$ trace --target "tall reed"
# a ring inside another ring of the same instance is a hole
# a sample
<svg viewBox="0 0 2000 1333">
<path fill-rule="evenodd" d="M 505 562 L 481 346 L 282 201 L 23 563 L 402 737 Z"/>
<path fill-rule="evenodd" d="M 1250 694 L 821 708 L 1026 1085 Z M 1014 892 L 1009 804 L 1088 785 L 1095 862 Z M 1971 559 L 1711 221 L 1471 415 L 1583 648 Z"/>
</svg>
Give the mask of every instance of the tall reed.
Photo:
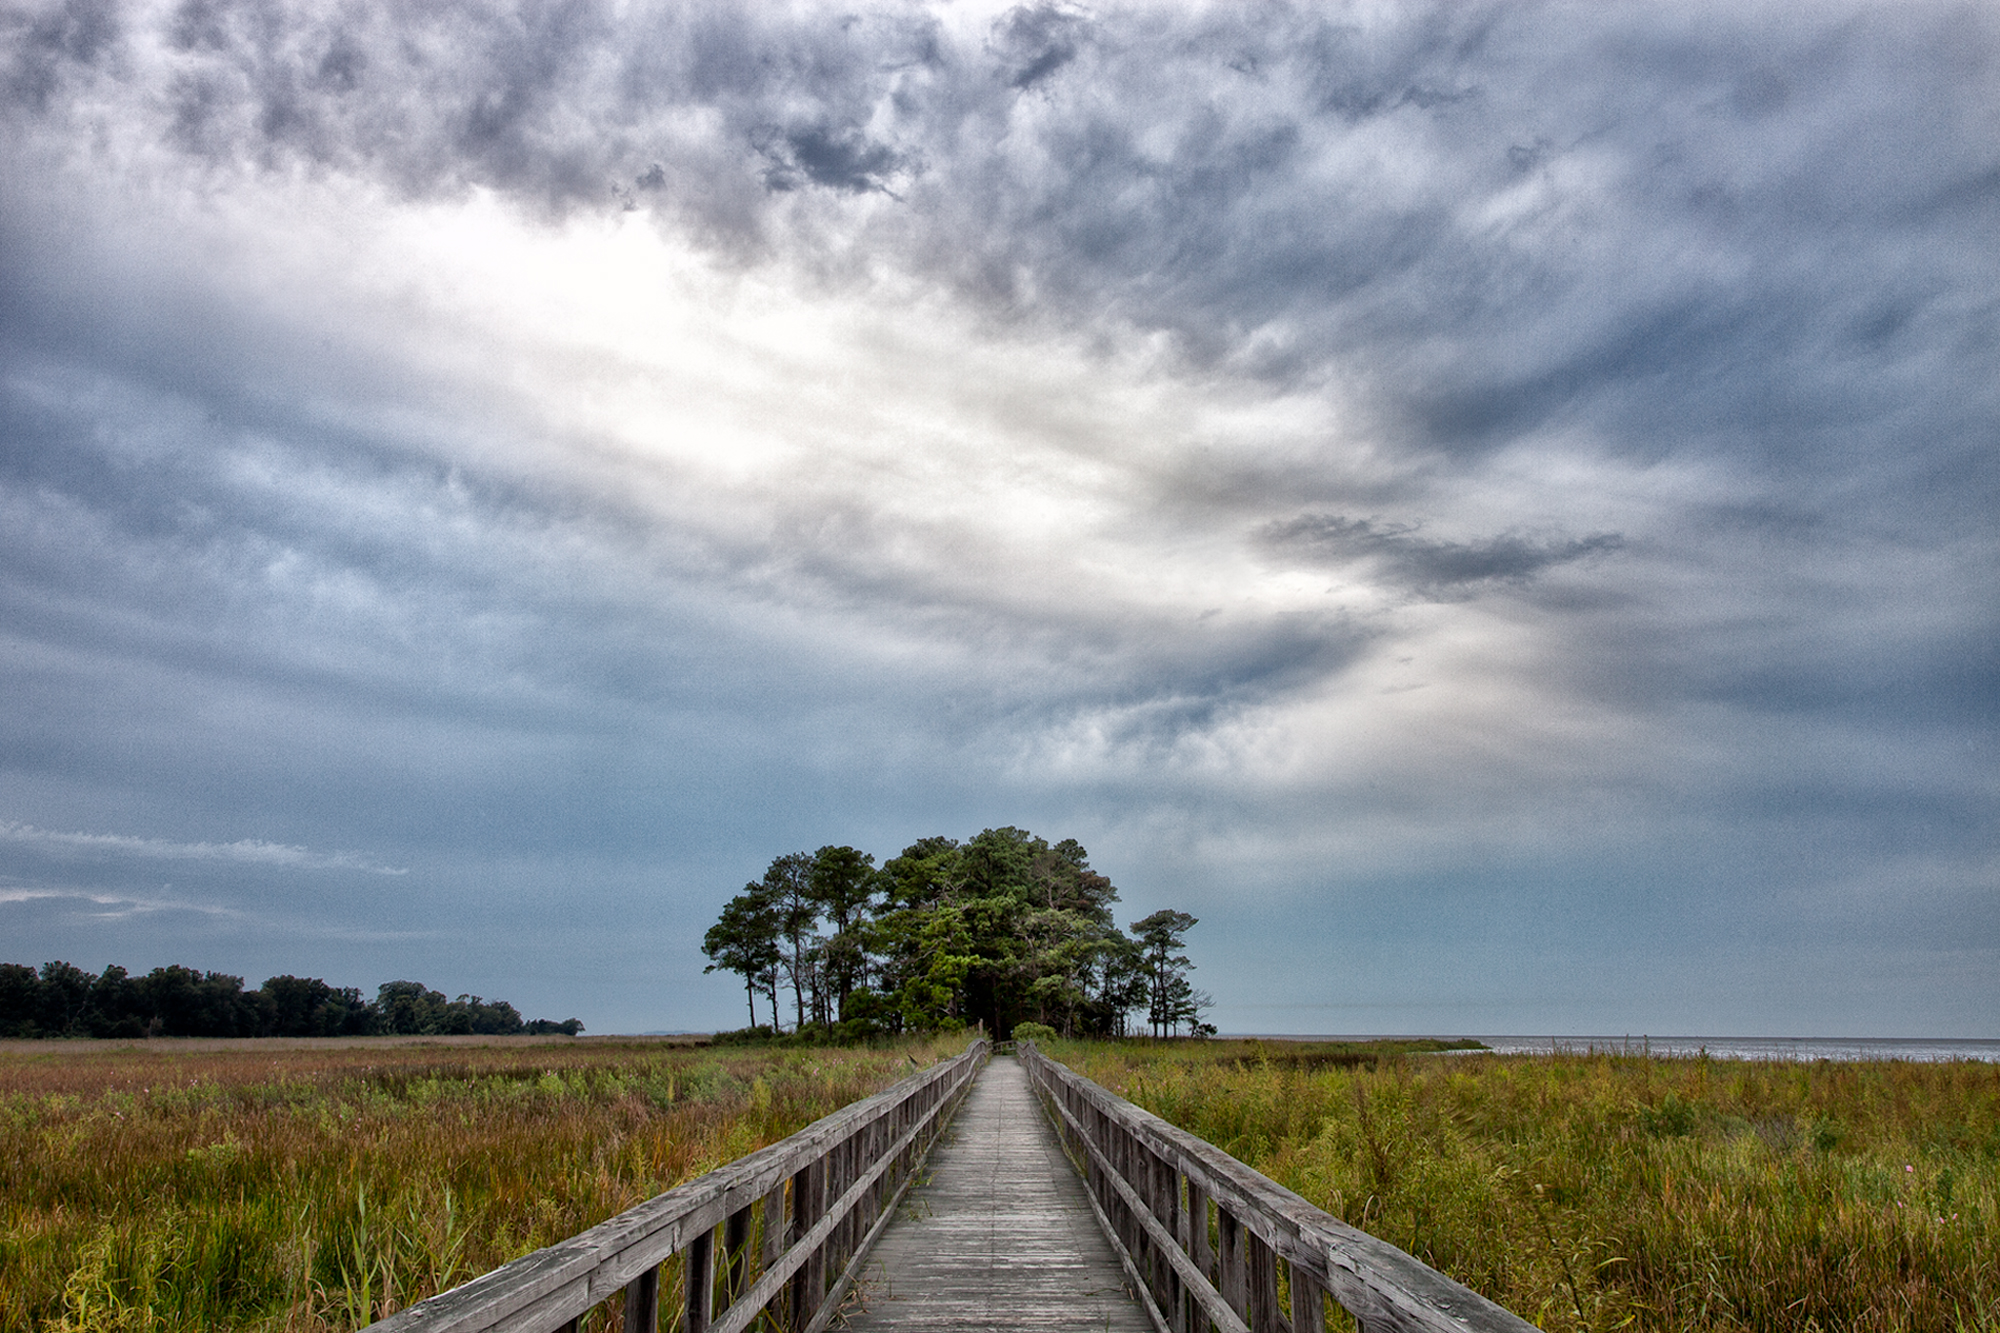
<svg viewBox="0 0 2000 1333">
<path fill-rule="evenodd" d="M 0 1054 L 0 1330 L 351 1329 L 536 1248 L 560 1240 L 682 1181 L 775 1140 L 963 1046 L 956 1040 L 862 1050 L 698 1050 L 643 1043 L 358 1046 L 234 1044 L 224 1049 L 50 1043 Z"/>
<path fill-rule="evenodd" d="M 1949 1330 L 2000 1328 L 2000 1066 L 1983 1063 L 1763 1063 L 1600 1054 L 1550 1057 L 1390 1054 L 1373 1063 L 1322 1063 L 1292 1044 L 1055 1044 L 1050 1054 L 1168 1120 L 1218 1145 L 1339 1217 L 1402 1248 L 1548 1329 Z"/>
</svg>

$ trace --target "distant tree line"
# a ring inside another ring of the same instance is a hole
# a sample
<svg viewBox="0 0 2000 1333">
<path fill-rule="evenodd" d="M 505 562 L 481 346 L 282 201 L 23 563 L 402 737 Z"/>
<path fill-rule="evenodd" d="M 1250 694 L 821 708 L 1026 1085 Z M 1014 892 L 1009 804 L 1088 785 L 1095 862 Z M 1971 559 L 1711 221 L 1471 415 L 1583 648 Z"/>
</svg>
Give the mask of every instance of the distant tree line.
<svg viewBox="0 0 2000 1333">
<path fill-rule="evenodd" d="M 241 977 L 170 964 L 135 978 L 115 964 L 97 975 L 66 962 L 50 961 L 38 969 L 22 964 L 0 964 L 0 1038 L 104 1037 L 227 1037 L 385 1035 L 494 1035 L 580 1033 L 584 1027 L 577 1019 L 525 1021 L 512 1004 L 465 994 L 451 1000 L 417 982 L 404 980 L 382 984 L 373 1000 L 363 1000 L 360 989 L 334 987 L 319 979 L 283 975 L 269 978 L 257 989 L 245 991 Z"/>
<path fill-rule="evenodd" d="M 1091 869 L 1084 847 L 1071 838 L 1052 845 L 1020 828 L 990 829 L 963 843 L 944 837 L 923 838 L 877 868 L 874 856 L 843 845 L 782 855 L 726 904 L 703 944 L 711 966 L 743 977 L 752 1030 L 758 1029 L 758 999 L 764 997 L 774 1030 L 784 1025 L 783 990 L 793 1029 L 849 1037 L 908 1031 L 954 1030 L 978 1022 L 1002 1036 L 1023 1020 L 1045 1024 L 1064 1035 L 1128 1035 L 1138 1014 L 1155 1035 L 1213 1034 L 1201 1017 L 1213 999 L 1191 985 L 1184 937 L 1198 919 L 1183 912 L 1159 910 L 1121 932 L 1111 910 L 1119 895 L 1109 879 Z"/>
</svg>

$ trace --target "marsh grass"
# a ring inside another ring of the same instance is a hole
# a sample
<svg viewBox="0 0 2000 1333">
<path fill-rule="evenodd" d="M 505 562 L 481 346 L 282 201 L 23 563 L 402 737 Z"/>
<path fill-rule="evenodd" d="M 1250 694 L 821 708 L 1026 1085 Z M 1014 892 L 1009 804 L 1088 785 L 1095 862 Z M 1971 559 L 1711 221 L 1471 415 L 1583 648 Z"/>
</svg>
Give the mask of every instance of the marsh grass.
<svg viewBox="0 0 2000 1333">
<path fill-rule="evenodd" d="M 1293 1043 L 1056 1043 L 1050 1054 L 1166 1119 L 1210 1141 L 1350 1223 L 1391 1242 L 1550 1330 L 2000 1330 L 2000 1067 L 1985 1063 L 1771 1063 L 1601 1055 L 1551 1057 L 1388 1054 L 1374 1061 L 1315 1060 Z"/>
<path fill-rule="evenodd" d="M 713 1050 L 635 1043 L 436 1045 L 246 1044 L 216 1048 L 65 1043 L 0 1054 L 0 1330 L 348 1329 L 540 1247 L 565 1238 L 682 1181 L 778 1139 L 964 1045 L 960 1039 L 863 1050 Z"/>
</svg>

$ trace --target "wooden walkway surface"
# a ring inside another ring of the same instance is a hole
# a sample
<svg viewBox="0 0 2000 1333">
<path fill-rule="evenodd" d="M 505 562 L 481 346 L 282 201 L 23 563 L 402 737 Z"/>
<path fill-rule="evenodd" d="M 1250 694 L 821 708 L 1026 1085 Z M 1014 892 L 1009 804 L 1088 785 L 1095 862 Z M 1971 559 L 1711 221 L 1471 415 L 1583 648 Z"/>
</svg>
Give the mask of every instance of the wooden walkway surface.
<svg viewBox="0 0 2000 1333">
<path fill-rule="evenodd" d="M 925 1179 L 914 1184 L 868 1257 L 844 1315 L 845 1327 L 856 1330 L 1097 1330 L 1101 1333 L 1152 1333 L 1151 1321 L 1127 1288 L 1126 1274 L 1092 1213 L 1083 1184 L 1063 1154 L 1017 1060 L 1000 1055 L 982 1072 L 943 1140 L 931 1151 Z"/>
</svg>

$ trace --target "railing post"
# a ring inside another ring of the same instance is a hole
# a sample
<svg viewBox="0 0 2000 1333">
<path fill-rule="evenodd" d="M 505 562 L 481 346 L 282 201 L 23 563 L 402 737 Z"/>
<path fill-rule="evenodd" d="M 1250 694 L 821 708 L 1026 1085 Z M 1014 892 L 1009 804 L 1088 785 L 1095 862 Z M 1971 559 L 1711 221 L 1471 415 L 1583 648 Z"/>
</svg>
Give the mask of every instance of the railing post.
<svg viewBox="0 0 2000 1333">
<path fill-rule="evenodd" d="M 1244 1263 L 1246 1279 L 1246 1302 L 1245 1317 L 1252 1333 L 1283 1333 L 1278 1303 L 1276 1256 L 1270 1246 L 1261 1238 L 1246 1228 L 1243 1234 Z"/>
<path fill-rule="evenodd" d="M 733 1305 L 748 1285 L 751 1256 L 749 1245 L 751 1226 L 751 1205 L 747 1205 L 731 1213 L 725 1221 L 722 1241 L 724 1273 L 723 1290 L 726 1304 Z"/>
<path fill-rule="evenodd" d="M 762 1200 L 762 1224 L 763 1228 L 759 1272 L 765 1272 L 774 1267 L 789 1242 L 785 1205 L 786 1199 L 786 1182 L 781 1178 Z M 780 1295 L 774 1299 L 774 1304 L 781 1304 L 786 1297 Z"/>
<path fill-rule="evenodd" d="M 713 1252 L 713 1230 L 707 1228 L 693 1237 L 685 1252 L 685 1314 L 684 1327 L 687 1333 L 703 1333 L 709 1326 L 712 1308 Z"/>
<path fill-rule="evenodd" d="M 1138 1196 L 1152 1220 L 1158 1220 L 1161 1210 L 1160 1177 L 1163 1173 L 1162 1164 L 1152 1148 L 1135 1137 L 1139 1171 Z M 1140 1236 L 1147 1259 L 1143 1272 L 1159 1304 L 1164 1308 L 1168 1302 L 1171 1267 L 1149 1229 L 1142 1225 Z"/>
<path fill-rule="evenodd" d="M 1198 1270 L 1215 1282 L 1217 1275 L 1214 1266 L 1214 1255 L 1209 1232 L 1209 1198 L 1205 1189 L 1190 1176 L 1188 1180 L 1188 1205 L 1185 1223 L 1186 1231 L 1184 1246 Z"/>
<path fill-rule="evenodd" d="M 645 1271 L 625 1288 L 624 1330 L 628 1333 L 657 1333 L 659 1308 L 659 1268 L 656 1266 Z"/>
<path fill-rule="evenodd" d="M 1151 1200 L 1155 1216 L 1170 1237 L 1179 1238 L 1180 1182 L 1177 1166 L 1166 1156 L 1155 1151 L 1153 1158 L 1153 1189 Z M 1183 1285 L 1180 1272 L 1163 1252 L 1157 1263 L 1159 1278 L 1159 1304 L 1171 1327 L 1182 1327 Z"/>
<path fill-rule="evenodd" d="M 1294 1264 L 1290 1269 L 1291 1320 L 1293 1333 L 1324 1333 L 1325 1325 L 1324 1290 L 1317 1280 Z"/>
<path fill-rule="evenodd" d="M 836 1169 L 833 1182 L 829 1189 L 829 1200 L 841 1198 L 858 1175 L 859 1135 L 850 1136 L 835 1151 L 834 1158 Z M 842 1269 L 851 1254 L 855 1237 L 856 1213 L 851 1207 L 836 1225 L 833 1234 L 834 1243 L 829 1265 L 836 1270 Z"/>
<path fill-rule="evenodd" d="M 824 1294 L 824 1247 L 822 1243 L 805 1261 L 794 1274 L 791 1284 L 791 1315 L 794 1330 L 803 1331 L 813 1319 Z M 824 1158 L 808 1165 L 795 1174 L 792 1181 L 794 1234 L 802 1237 L 813 1228 L 822 1213 L 826 1166 Z"/>
<path fill-rule="evenodd" d="M 1217 1204 L 1218 1240 L 1217 1259 L 1219 1280 L 1216 1285 L 1219 1293 L 1232 1310 L 1247 1317 L 1243 1243 L 1244 1233 L 1240 1222 L 1227 1208 Z"/>
</svg>

